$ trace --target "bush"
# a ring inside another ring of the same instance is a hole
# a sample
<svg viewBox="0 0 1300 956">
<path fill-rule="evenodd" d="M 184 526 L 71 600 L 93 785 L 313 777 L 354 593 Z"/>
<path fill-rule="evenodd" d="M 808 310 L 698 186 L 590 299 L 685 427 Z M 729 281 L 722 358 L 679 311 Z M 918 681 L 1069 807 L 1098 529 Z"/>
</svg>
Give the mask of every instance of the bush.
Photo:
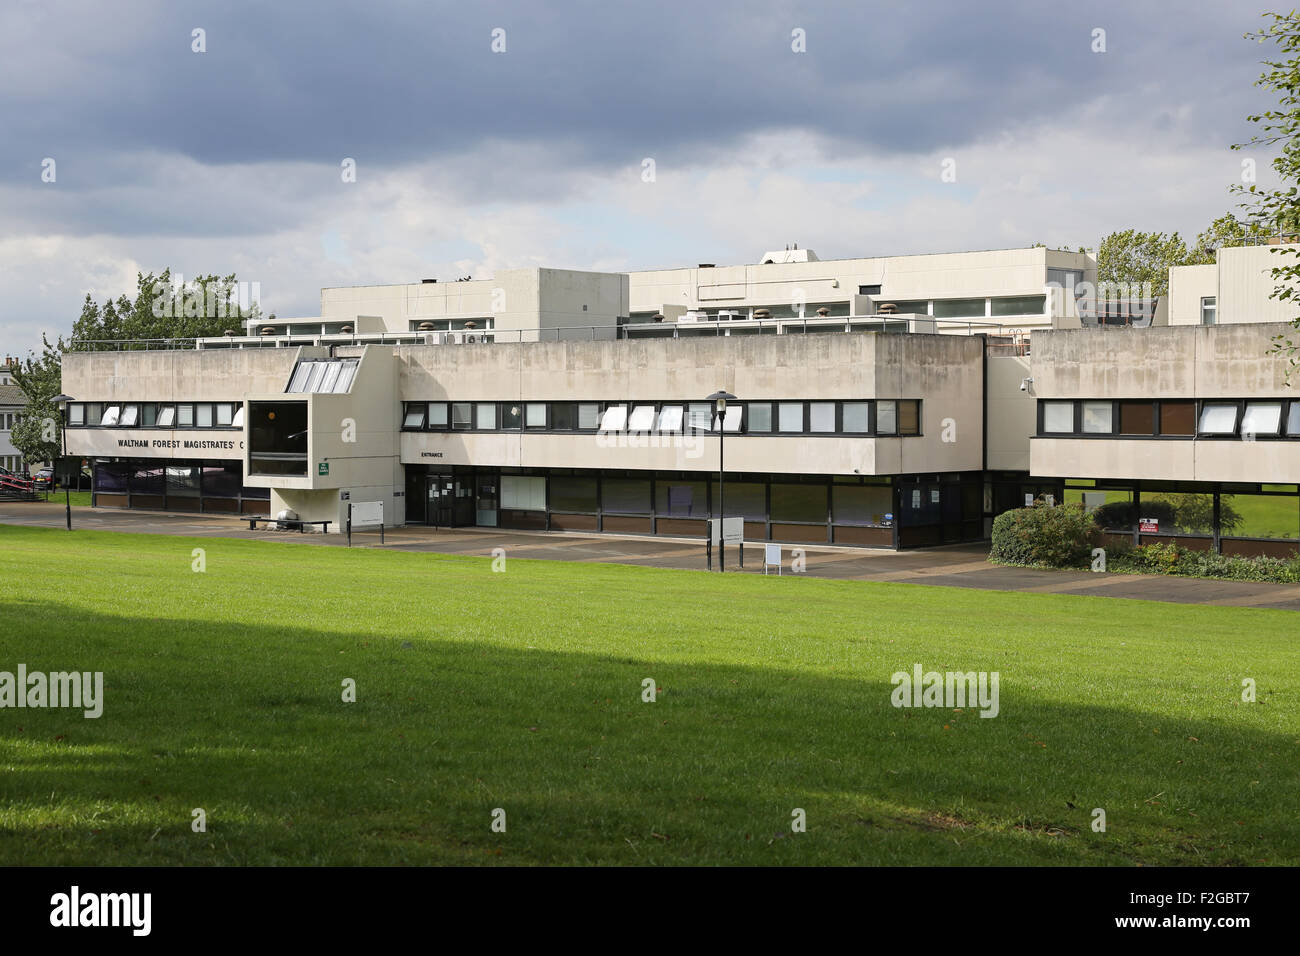
<svg viewBox="0 0 1300 956">
<path fill-rule="evenodd" d="M 1038 501 L 1032 507 L 1012 510 L 999 515 L 993 522 L 990 560 L 998 563 L 1023 566 L 1072 567 L 1086 566 L 1099 531 L 1080 503 L 1073 503 L 1050 507 Z"/>
<path fill-rule="evenodd" d="M 1107 549 L 1107 570 L 1248 581 L 1283 583 L 1300 583 L 1300 555 L 1286 559 L 1263 557 L 1249 557 L 1229 556 L 1182 547 L 1175 543 L 1166 544 L 1156 543 L 1117 552 Z"/>
</svg>

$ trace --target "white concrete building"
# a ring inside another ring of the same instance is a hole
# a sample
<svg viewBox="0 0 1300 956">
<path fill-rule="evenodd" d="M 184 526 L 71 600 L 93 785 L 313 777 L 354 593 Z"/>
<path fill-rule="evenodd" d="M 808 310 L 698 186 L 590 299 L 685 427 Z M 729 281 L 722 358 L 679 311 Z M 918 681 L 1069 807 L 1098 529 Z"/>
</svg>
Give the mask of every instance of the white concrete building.
<svg viewBox="0 0 1300 956">
<path fill-rule="evenodd" d="M 14 382 L 13 371 L 17 366 L 17 360 L 6 356 L 0 366 L 0 466 L 17 474 L 25 474 L 27 464 L 21 453 L 12 445 L 12 431 L 27 404 L 27 399 L 23 392 Z"/>
</svg>

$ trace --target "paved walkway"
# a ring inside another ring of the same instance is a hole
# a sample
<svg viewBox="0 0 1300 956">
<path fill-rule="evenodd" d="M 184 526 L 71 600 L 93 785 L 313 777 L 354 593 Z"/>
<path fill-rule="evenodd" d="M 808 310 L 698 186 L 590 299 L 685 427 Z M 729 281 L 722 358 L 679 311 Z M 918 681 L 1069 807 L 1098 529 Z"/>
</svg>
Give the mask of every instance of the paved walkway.
<svg viewBox="0 0 1300 956">
<path fill-rule="evenodd" d="M 832 579 L 888 581 L 1034 593 L 1062 593 L 1213 605 L 1275 608 L 1300 611 L 1300 586 L 1145 575 L 1127 575 L 1005 567 L 986 562 L 987 547 L 977 544 L 898 552 L 805 545 L 807 575 Z M 609 563 L 701 570 L 705 567 L 704 547 L 700 541 L 676 538 L 509 531 L 465 528 L 438 530 L 418 526 L 386 530 L 386 548 L 488 557 L 494 548 L 504 548 L 510 557 Z M 107 531 L 285 541 L 312 546 L 346 546 L 345 536 L 259 530 L 253 533 L 237 516 L 165 514 L 74 507 L 73 527 Z M 33 503 L 0 502 L 0 524 L 63 528 L 64 506 L 53 501 Z M 746 573 L 762 573 L 762 545 L 745 547 Z M 380 547 L 377 532 L 354 533 L 354 546 Z M 737 571 L 735 549 L 728 549 L 728 571 Z M 793 545 L 784 546 L 787 574 Z"/>
</svg>

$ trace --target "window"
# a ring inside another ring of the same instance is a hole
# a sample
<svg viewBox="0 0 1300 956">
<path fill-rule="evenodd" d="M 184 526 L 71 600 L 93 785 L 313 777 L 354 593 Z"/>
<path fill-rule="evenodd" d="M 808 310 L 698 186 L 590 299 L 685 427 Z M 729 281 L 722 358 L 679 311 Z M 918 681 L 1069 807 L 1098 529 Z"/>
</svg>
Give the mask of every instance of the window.
<svg viewBox="0 0 1300 956">
<path fill-rule="evenodd" d="M 1217 322 L 1217 296 L 1201 297 L 1201 325 L 1215 325 Z"/>
<path fill-rule="evenodd" d="M 204 428 L 210 428 L 213 424 L 213 405 L 209 403 L 202 403 L 195 406 L 195 423 L 197 427 Z"/>
<path fill-rule="evenodd" d="M 476 428 L 483 430 L 495 430 L 497 410 L 495 403 L 478 403 L 475 410 L 476 418 Z"/>
<path fill-rule="evenodd" d="M 864 526 L 887 527 L 892 526 L 892 488 L 887 485 L 862 486 L 850 485 L 833 485 L 832 490 L 832 513 L 834 523 Z"/>
<path fill-rule="evenodd" d="M 1288 436 L 1295 437 L 1300 437 L 1300 401 L 1291 401 L 1289 408 L 1289 412 L 1286 431 Z"/>
<path fill-rule="evenodd" d="M 964 299 L 934 300 L 934 318 L 983 318 L 986 314 L 985 299 L 980 298 Z"/>
<path fill-rule="evenodd" d="M 869 433 L 869 402 L 844 402 L 842 406 L 842 432 L 864 434 Z"/>
<path fill-rule="evenodd" d="M 192 427 L 194 423 L 194 406 L 190 404 L 181 404 L 177 406 L 177 427 Z"/>
<path fill-rule="evenodd" d="M 1254 436 L 1258 435 L 1275 436 L 1280 433 L 1282 407 L 1280 402 L 1248 402 L 1242 418 L 1241 431 L 1243 436 L 1250 435 Z"/>
<path fill-rule="evenodd" d="M 707 488 L 705 482 L 673 481 L 661 481 L 656 482 L 655 488 L 656 500 L 656 513 L 663 516 L 678 517 L 708 517 Z"/>
<path fill-rule="evenodd" d="M 308 461 L 307 401 L 273 401 L 250 403 L 249 452 L 249 474 L 296 476 L 306 476 Z"/>
<path fill-rule="evenodd" d="M 576 406 L 572 403 L 553 403 L 550 410 L 551 418 L 551 426 L 553 430 L 571 431 L 577 427 Z"/>
<path fill-rule="evenodd" d="M 1150 402 L 1120 402 L 1120 433 L 1126 435 L 1138 435 L 1149 436 L 1154 434 L 1154 405 Z"/>
<path fill-rule="evenodd" d="M 1194 402 L 1161 402 L 1159 410 L 1159 427 L 1161 435 L 1169 435 L 1190 436 L 1195 434 L 1196 415 Z"/>
<path fill-rule="evenodd" d="M 501 489 L 500 506 L 504 509 L 544 511 L 546 507 L 546 479 L 542 477 L 532 477 L 504 475 L 501 478 Z"/>
<path fill-rule="evenodd" d="M 120 406 L 116 405 L 109 405 L 104 410 L 100 423 L 101 426 L 117 426 L 120 414 Z"/>
<path fill-rule="evenodd" d="M 79 426 L 85 424 L 85 406 L 80 404 L 74 404 L 69 407 L 69 424 Z"/>
<path fill-rule="evenodd" d="M 427 425 L 429 429 L 444 430 L 448 428 L 448 407 L 447 403 L 429 403 L 427 407 Z"/>
<path fill-rule="evenodd" d="M 1066 434 L 1074 433 L 1074 406 L 1072 402 L 1043 402 L 1043 433 Z"/>
<path fill-rule="evenodd" d="M 544 429 L 547 425 L 547 405 L 544 403 L 527 403 L 525 407 L 525 427 L 531 429 Z"/>
<path fill-rule="evenodd" d="M 791 485 L 771 484 L 771 521 L 825 523 L 827 519 L 827 488 L 823 485 Z"/>
<path fill-rule="evenodd" d="M 606 409 L 600 423 L 600 431 L 609 432 L 620 432 L 625 429 L 627 418 L 627 405 L 613 405 Z"/>
<path fill-rule="evenodd" d="M 501 427 L 505 429 L 521 429 L 523 425 L 523 410 L 521 405 L 517 404 L 507 404 L 502 407 L 502 420 Z"/>
<path fill-rule="evenodd" d="M 651 512 L 650 480 L 632 479 L 603 479 L 602 484 L 602 511 L 617 513 L 646 514 Z"/>
<path fill-rule="evenodd" d="M 141 426 L 148 428 L 155 427 L 157 419 L 158 407 L 155 403 L 146 403 L 141 406 Z M 240 411 L 242 414 L 242 406 L 240 406 Z"/>
<path fill-rule="evenodd" d="M 920 400 L 906 400 L 898 402 L 899 434 L 906 436 L 915 436 L 920 434 L 919 415 Z"/>
<path fill-rule="evenodd" d="M 991 299 L 991 315 L 997 317 L 1022 316 L 1042 316 L 1045 311 L 1045 295 L 1036 296 L 996 297 Z"/>
<path fill-rule="evenodd" d="M 898 430 L 897 419 L 897 403 L 893 401 L 876 401 L 876 434 L 881 435 L 896 435 Z"/>
<path fill-rule="evenodd" d="M 803 403 L 778 403 L 778 430 L 783 433 L 803 433 Z"/>
<path fill-rule="evenodd" d="M 724 410 L 722 424 L 723 430 L 728 433 L 739 433 L 742 421 L 743 411 L 743 407 L 738 405 L 730 405 Z"/>
<path fill-rule="evenodd" d="M 244 424 L 244 406 L 241 404 L 235 406 L 231 422 L 231 428 L 243 428 Z"/>
<path fill-rule="evenodd" d="M 595 513 L 598 509 L 597 483 L 595 478 L 577 477 L 552 477 L 550 481 L 550 507 L 552 511 L 587 513 Z"/>
<path fill-rule="evenodd" d="M 138 424 L 139 410 L 139 406 L 135 404 L 132 404 L 124 406 L 118 423 L 123 427 L 134 427 Z"/>
<path fill-rule="evenodd" d="M 1082 403 L 1082 429 L 1084 433 L 1093 434 L 1109 434 L 1113 432 L 1112 419 L 1113 406 L 1112 402 L 1086 401 Z"/>
<path fill-rule="evenodd" d="M 156 423 L 159 428 L 171 428 L 175 426 L 176 408 L 174 405 L 164 405 L 159 408 Z"/>
<path fill-rule="evenodd" d="M 598 426 L 600 415 L 600 406 L 596 403 L 578 403 L 578 430 L 595 430 Z"/>
<path fill-rule="evenodd" d="M 320 391 L 324 393 L 328 393 L 332 392 L 338 379 L 341 363 L 335 362 L 326 363 L 324 375 L 320 383 Z"/>
<path fill-rule="evenodd" d="M 809 406 L 809 430 L 814 433 L 835 433 L 835 404 L 828 402 L 812 402 Z"/>
<path fill-rule="evenodd" d="M 748 417 L 747 432 L 752 433 L 770 433 L 772 429 L 772 403 L 749 403 L 748 408 Z"/>
<path fill-rule="evenodd" d="M 632 432 L 649 432 L 653 430 L 655 419 L 655 407 L 651 405 L 637 405 L 633 409 L 629 419 L 628 430 Z"/>
<path fill-rule="evenodd" d="M 661 433 L 676 433 L 682 431 L 684 408 L 680 405 L 665 405 L 659 415 L 658 428 Z"/>
<path fill-rule="evenodd" d="M 858 290 L 858 295 L 881 295 L 882 286 L 878 283 L 873 285 L 859 285 Z"/>
<path fill-rule="evenodd" d="M 692 403 L 687 406 L 687 427 L 697 430 L 706 431 L 712 430 L 712 407 L 707 403 Z"/>
<path fill-rule="evenodd" d="M 1200 434 L 1215 435 L 1231 435 L 1235 432 L 1237 417 L 1237 408 L 1236 404 L 1211 403 L 1203 403 L 1198 430 Z"/>
<path fill-rule="evenodd" d="M 929 313 L 929 302 L 925 300 L 919 300 L 915 301 L 902 301 L 894 303 L 896 306 L 896 314 L 914 314 L 925 315 Z"/>
<path fill-rule="evenodd" d="M 216 425 L 222 427 L 230 427 L 232 423 L 232 407 L 230 403 L 219 403 L 216 407 Z"/>
<path fill-rule="evenodd" d="M 452 428 L 456 430 L 468 429 L 472 428 L 472 407 L 471 403 L 465 402 L 456 402 L 451 404 Z"/>
<path fill-rule="evenodd" d="M 417 405 L 408 406 L 403 422 L 403 429 L 412 430 L 423 428 L 425 419 L 426 406 L 422 404 Z"/>
<path fill-rule="evenodd" d="M 1078 270 L 1058 268 L 1047 268 L 1047 284 L 1072 292 L 1077 284 L 1082 283 L 1084 274 L 1082 270 Z"/>
</svg>

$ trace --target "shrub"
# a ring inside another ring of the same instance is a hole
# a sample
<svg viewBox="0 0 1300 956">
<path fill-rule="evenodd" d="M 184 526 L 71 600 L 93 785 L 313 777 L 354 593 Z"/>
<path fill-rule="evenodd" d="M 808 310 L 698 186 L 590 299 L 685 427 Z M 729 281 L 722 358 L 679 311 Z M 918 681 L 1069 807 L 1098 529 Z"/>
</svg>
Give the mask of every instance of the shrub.
<svg viewBox="0 0 1300 956">
<path fill-rule="evenodd" d="M 1249 557 L 1229 556 L 1182 547 L 1175 543 L 1155 543 L 1117 552 L 1107 549 L 1107 570 L 1165 574 L 1233 580 L 1285 583 L 1300 583 L 1300 555 L 1286 559 L 1263 557 Z"/>
<path fill-rule="evenodd" d="M 1097 538 L 1098 530 L 1080 503 L 1073 503 L 1051 507 L 1037 501 L 1032 507 L 1012 510 L 999 515 L 993 522 L 990 560 L 1003 564 L 1027 566 L 1076 567 L 1085 565 Z"/>
</svg>

